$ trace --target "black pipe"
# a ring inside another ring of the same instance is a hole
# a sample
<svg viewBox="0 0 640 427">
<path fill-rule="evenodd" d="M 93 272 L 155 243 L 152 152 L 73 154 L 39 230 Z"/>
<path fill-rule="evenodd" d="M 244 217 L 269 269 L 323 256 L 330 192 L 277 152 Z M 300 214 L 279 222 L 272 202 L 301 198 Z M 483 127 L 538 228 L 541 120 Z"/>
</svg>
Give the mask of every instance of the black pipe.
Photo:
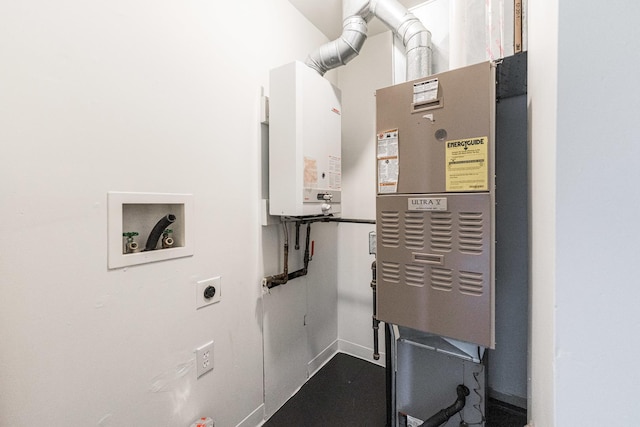
<svg viewBox="0 0 640 427">
<path fill-rule="evenodd" d="M 394 370 L 392 354 L 392 342 L 391 325 L 387 323 L 384 324 L 385 340 L 385 372 L 386 406 L 386 423 L 385 427 L 392 427 L 395 414 L 393 414 L 393 374 Z"/>
<path fill-rule="evenodd" d="M 428 419 L 418 427 L 437 427 L 442 425 L 448 421 L 451 417 L 462 410 L 466 403 L 466 398 L 470 393 L 469 389 L 463 384 L 457 386 L 456 393 L 457 391 L 457 399 L 452 405 L 440 411 Z"/>
<path fill-rule="evenodd" d="M 308 272 L 308 266 L 310 259 L 310 249 L 309 251 L 310 243 L 310 235 L 311 223 L 307 223 L 307 232 L 305 244 L 305 249 L 303 261 L 303 268 L 288 274 L 288 279 L 290 280 L 298 277 L 305 276 Z"/>
<path fill-rule="evenodd" d="M 265 278 L 264 281 L 265 286 L 269 289 L 287 283 L 288 279 L 288 266 L 289 244 L 287 223 L 283 221 L 284 243 L 284 251 L 283 272 L 279 274 L 271 276 Z"/>
<path fill-rule="evenodd" d="M 159 220 L 153 228 L 147 240 L 144 251 L 149 251 L 155 249 L 161 236 L 166 228 L 176 220 L 176 216 L 172 214 L 167 214 Z"/>
<path fill-rule="evenodd" d="M 311 222 L 307 222 L 307 232 L 305 244 L 305 249 L 303 261 L 303 268 L 290 273 L 288 271 L 288 255 L 289 251 L 288 236 L 286 229 L 285 230 L 284 259 L 284 269 L 283 273 L 277 275 L 266 277 L 264 281 L 265 286 L 270 289 L 277 286 L 285 284 L 290 280 L 307 275 L 308 271 L 308 266 L 311 258 L 310 255 L 310 236 Z M 296 223 L 296 227 L 299 228 L 299 223 Z M 285 228 L 287 223 L 283 223 Z"/>
<path fill-rule="evenodd" d="M 299 245 L 299 238 L 300 226 L 300 222 L 296 222 L 295 227 L 296 227 L 295 242 L 295 250 L 299 250 L 300 246 Z"/>
<path fill-rule="evenodd" d="M 371 266 L 372 274 L 372 278 L 371 285 L 373 297 L 373 313 L 372 318 L 373 340 L 374 351 L 373 356 L 374 360 L 379 360 L 380 356 L 379 351 L 379 339 L 378 334 L 380 321 L 377 318 L 377 291 L 376 268 L 376 261 L 374 260 Z"/>
<path fill-rule="evenodd" d="M 376 220 L 364 219 L 356 219 L 335 217 L 331 215 L 323 215 L 321 216 L 312 216 L 290 217 L 283 217 L 285 222 L 292 222 L 304 224 L 318 222 L 330 222 L 345 223 L 368 224 L 376 225 Z"/>
<path fill-rule="evenodd" d="M 349 223 L 368 224 L 376 224 L 375 220 L 356 219 L 340 218 L 329 218 L 331 219 L 327 219 L 327 222 Z"/>
</svg>

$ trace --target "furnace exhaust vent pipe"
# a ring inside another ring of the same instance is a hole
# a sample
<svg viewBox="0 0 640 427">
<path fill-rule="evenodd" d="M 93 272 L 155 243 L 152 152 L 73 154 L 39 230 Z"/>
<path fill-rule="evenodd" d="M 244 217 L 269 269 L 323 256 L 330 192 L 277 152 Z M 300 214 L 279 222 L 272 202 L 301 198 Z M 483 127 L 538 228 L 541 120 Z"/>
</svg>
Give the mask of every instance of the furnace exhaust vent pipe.
<svg viewBox="0 0 640 427">
<path fill-rule="evenodd" d="M 367 24 L 374 16 L 379 18 L 396 36 L 402 40 L 407 56 L 407 81 L 414 80 L 431 74 L 431 34 L 418 19 L 396 0 L 343 0 L 343 33 L 339 38 L 320 47 L 310 54 L 304 63 L 323 75 L 329 70 L 345 64 L 358 55 L 367 37 Z"/>
</svg>

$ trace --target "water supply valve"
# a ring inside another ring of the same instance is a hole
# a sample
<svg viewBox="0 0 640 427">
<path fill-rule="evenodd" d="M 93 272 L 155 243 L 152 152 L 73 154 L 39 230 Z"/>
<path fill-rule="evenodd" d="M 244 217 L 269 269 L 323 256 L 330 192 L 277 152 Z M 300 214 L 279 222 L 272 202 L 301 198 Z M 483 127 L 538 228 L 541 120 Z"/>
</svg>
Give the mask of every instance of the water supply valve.
<svg viewBox="0 0 640 427">
<path fill-rule="evenodd" d="M 165 229 L 162 235 L 162 248 L 166 249 L 172 247 L 174 244 L 174 239 L 168 235 L 173 232 L 172 230 L 167 228 L 168 229 Z"/>
<path fill-rule="evenodd" d="M 332 208 L 331 203 L 333 198 L 333 194 L 329 193 L 318 193 L 316 197 L 317 197 L 318 201 L 322 201 L 321 208 L 323 214 L 329 214 Z"/>
<path fill-rule="evenodd" d="M 134 241 L 134 237 L 139 235 L 139 233 L 137 232 L 124 232 L 122 237 L 126 237 L 126 241 L 124 251 L 124 253 L 134 253 L 138 248 L 138 243 Z"/>
</svg>

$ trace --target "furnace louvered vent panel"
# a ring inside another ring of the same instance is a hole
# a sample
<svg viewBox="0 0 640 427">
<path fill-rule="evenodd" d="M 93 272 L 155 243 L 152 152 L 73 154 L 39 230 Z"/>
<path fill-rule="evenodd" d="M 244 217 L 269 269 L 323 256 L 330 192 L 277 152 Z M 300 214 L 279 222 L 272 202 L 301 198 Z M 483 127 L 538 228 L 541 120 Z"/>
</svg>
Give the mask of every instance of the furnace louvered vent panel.
<svg viewBox="0 0 640 427">
<path fill-rule="evenodd" d="M 405 226 L 405 245 L 408 250 L 422 250 L 425 246 L 425 214 L 421 212 L 405 212 L 404 222 Z"/>
<path fill-rule="evenodd" d="M 426 267 L 422 265 L 409 264 L 405 266 L 405 281 L 408 286 L 422 287 L 425 285 L 425 273 Z"/>
<path fill-rule="evenodd" d="M 483 253 L 484 228 L 483 226 L 484 220 L 482 212 L 460 212 L 458 217 L 459 221 L 458 235 L 460 252 L 465 253 L 479 255 Z"/>
<path fill-rule="evenodd" d="M 437 268 L 431 268 L 431 287 L 436 290 L 449 292 L 453 290 L 453 273 L 451 269 Z"/>
<path fill-rule="evenodd" d="M 431 226 L 431 250 L 438 252 L 451 252 L 453 239 L 453 221 L 451 212 L 437 213 L 435 212 L 431 214 L 430 224 Z"/>
<path fill-rule="evenodd" d="M 488 193 L 446 194 L 378 196 L 377 226 L 378 236 L 377 316 L 382 320 L 423 331 L 488 346 L 491 342 L 492 277 L 491 264 L 492 233 L 491 210 L 492 200 Z M 414 200 L 434 200 L 435 198 L 445 205 L 444 210 L 416 210 Z"/>
<path fill-rule="evenodd" d="M 483 296 L 484 282 L 483 274 L 474 272 L 460 271 L 459 274 L 459 289 L 461 293 L 472 296 Z"/>
<path fill-rule="evenodd" d="M 392 262 L 381 262 L 381 275 L 383 280 L 389 282 L 395 283 L 399 283 L 401 278 L 400 269 L 400 264 Z"/>
<path fill-rule="evenodd" d="M 400 243 L 400 215 L 398 211 L 392 212 L 381 212 L 380 223 L 379 243 L 384 246 L 397 248 Z"/>
</svg>

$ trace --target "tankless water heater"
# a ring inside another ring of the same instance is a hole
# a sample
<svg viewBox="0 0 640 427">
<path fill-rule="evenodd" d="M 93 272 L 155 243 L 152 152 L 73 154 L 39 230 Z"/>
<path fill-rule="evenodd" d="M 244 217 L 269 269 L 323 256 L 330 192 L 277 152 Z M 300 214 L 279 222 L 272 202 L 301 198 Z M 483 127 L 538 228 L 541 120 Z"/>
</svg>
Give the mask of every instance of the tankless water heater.
<svg viewBox="0 0 640 427">
<path fill-rule="evenodd" d="M 306 216 L 335 215 L 340 213 L 341 195 L 341 91 L 315 71 L 298 60 L 270 71 L 269 119 L 269 198 L 270 214 L 280 216 Z"/>
<path fill-rule="evenodd" d="M 495 63 L 485 62 L 382 89 L 376 92 L 377 116 L 377 200 L 376 204 L 377 240 L 377 316 L 379 320 L 450 338 L 494 348 L 494 251 L 495 217 L 494 213 L 495 149 Z"/>
</svg>

